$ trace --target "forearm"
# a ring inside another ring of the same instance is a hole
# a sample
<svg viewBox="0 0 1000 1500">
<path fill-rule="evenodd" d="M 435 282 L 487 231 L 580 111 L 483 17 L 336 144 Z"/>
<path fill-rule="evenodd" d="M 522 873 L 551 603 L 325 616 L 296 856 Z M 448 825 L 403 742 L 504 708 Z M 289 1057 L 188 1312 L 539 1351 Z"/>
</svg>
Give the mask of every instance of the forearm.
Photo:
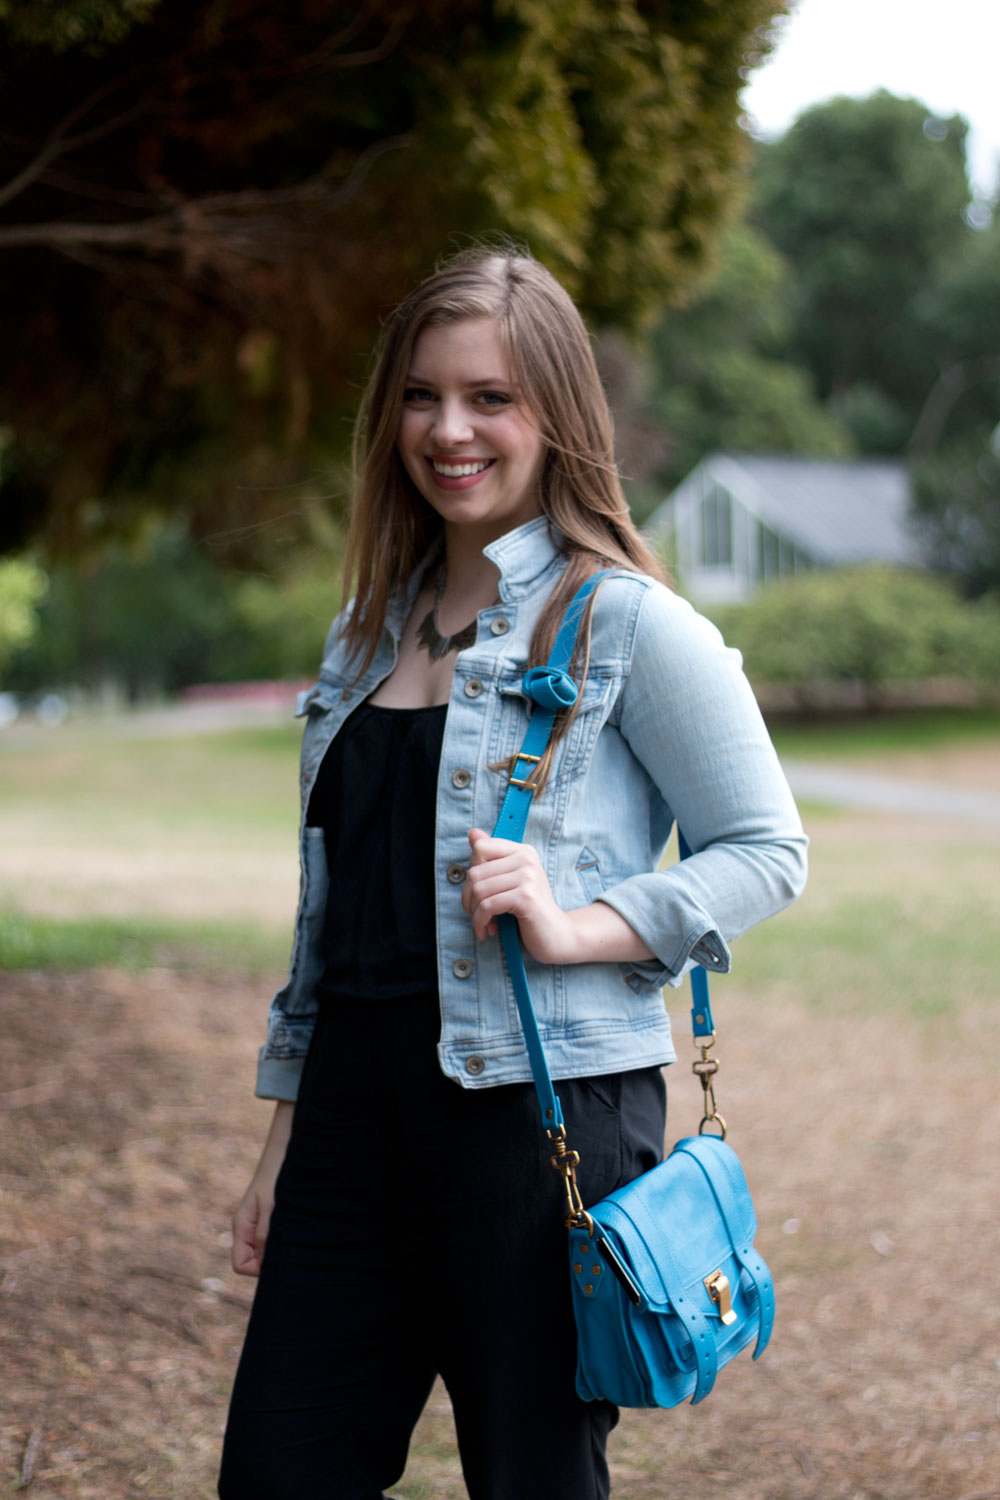
<svg viewBox="0 0 1000 1500">
<path fill-rule="evenodd" d="M 565 911 L 567 951 L 560 961 L 564 963 L 607 962 L 639 962 L 654 958 L 653 952 L 629 923 L 614 908 L 599 901 L 588 906 Z"/>
<path fill-rule="evenodd" d="M 294 1105 L 287 1101 L 279 1101 L 276 1106 L 262 1153 L 250 1184 L 233 1218 L 232 1266 L 238 1274 L 255 1276 L 259 1273 L 274 1203 L 275 1185 L 287 1148 L 290 1137 Z"/>
<path fill-rule="evenodd" d="M 289 1101 L 277 1101 L 263 1149 L 253 1178 L 258 1181 L 267 1180 L 273 1183 L 284 1159 L 291 1132 L 294 1104 Z"/>
</svg>

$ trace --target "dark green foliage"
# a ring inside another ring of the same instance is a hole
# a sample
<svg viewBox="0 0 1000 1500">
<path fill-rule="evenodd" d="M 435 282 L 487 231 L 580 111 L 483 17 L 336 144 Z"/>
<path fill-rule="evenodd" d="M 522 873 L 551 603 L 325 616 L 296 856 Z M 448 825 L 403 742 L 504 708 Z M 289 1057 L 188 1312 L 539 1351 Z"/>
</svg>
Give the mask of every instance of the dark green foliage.
<svg viewBox="0 0 1000 1500">
<path fill-rule="evenodd" d="M 64 566 L 51 571 L 47 593 L 41 605 L 38 633 L 14 660 L 5 684 L 23 691 L 74 686 L 97 689 L 110 682 L 124 689 L 132 700 L 202 679 L 207 656 L 229 631 L 232 611 L 225 580 L 202 551 L 192 545 L 180 526 L 174 524 L 162 527 L 147 526 L 147 534 L 139 543 L 110 545 L 102 559 L 83 571 Z"/>
<path fill-rule="evenodd" d="M 172 692 L 194 683 L 305 678 L 316 674 L 326 631 L 339 606 L 341 560 L 335 535 L 287 574 L 239 573 L 221 570 L 206 547 L 194 544 L 175 518 L 165 523 L 148 518 L 142 535 L 131 542 L 113 541 L 85 569 L 64 563 L 53 566 L 38 611 L 37 629 L 21 650 L 0 651 L 0 687 L 30 694 L 52 688 L 98 690 L 108 685 L 125 691 L 131 700 Z M 4 568 L 25 570 L 23 563 L 0 564 L 0 606 L 3 598 Z"/>
<path fill-rule="evenodd" d="M 961 119 L 938 120 L 921 103 L 879 92 L 864 100 L 841 98 L 805 111 L 781 140 L 761 150 L 753 215 L 792 267 L 791 299 L 795 333 L 792 347 L 812 370 L 820 396 L 842 402 L 850 418 L 849 392 L 860 382 L 881 391 L 898 408 L 891 447 L 903 446 L 936 373 L 933 351 L 917 336 L 913 321 L 916 301 L 960 251 L 969 234 L 962 215 L 970 195 L 964 161 L 965 122 Z"/>
<path fill-rule="evenodd" d="M 663 477 L 668 487 L 677 484 L 709 451 L 722 450 L 804 453 L 824 457 L 848 456 L 854 447 L 850 432 L 815 396 L 810 373 L 788 357 L 793 331 L 784 291 L 790 267 L 759 233 L 743 223 L 730 230 L 720 244 L 717 263 L 697 300 L 684 310 L 665 313 L 654 331 L 651 353 L 655 411 L 672 436 L 672 452 Z"/>
<path fill-rule="evenodd" d="M 0 386 L 0 423 L 12 430 L 0 527 L 0 548 L 40 534 L 67 553 L 135 525 L 146 508 L 188 516 L 198 536 L 225 531 L 231 557 L 259 556 L 271 539 L 251 526 L 292 509 L 293 487 L 339 459 L 377 321 L 440 253 L 470 234 L 501 230 L 523 238 L 577 293 L 594 320 L 639 325 L 661 304 L 684 294 L 726 209 L 745 142 L 737 122 L 743 63 L 760 52 L 777 0 L 637 4 L 637 0 L 366 0 L 313 0 L 288 8 L 263 0 L 60 0 L 0 8 L 0 32 L 9 60 L 0 83 L 6 126 L 0 150 L 0 246 L 5 264 L 0 300 L 11 380 Z"/>
</svg>

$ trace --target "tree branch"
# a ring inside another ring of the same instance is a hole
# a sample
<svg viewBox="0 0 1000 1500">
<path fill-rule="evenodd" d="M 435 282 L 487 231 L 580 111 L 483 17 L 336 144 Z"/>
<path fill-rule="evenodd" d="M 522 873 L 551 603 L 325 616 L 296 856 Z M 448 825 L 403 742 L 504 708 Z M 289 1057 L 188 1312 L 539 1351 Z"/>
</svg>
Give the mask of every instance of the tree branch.
<svg viewBox="0 0 1000 1500">
<path fill-rule="evenodd" d="M 0 208 L 26 190 L 58 158 L 107 136 L 131 121 L 148 107 L 148 98 L 137 101 L 126 110 L 101 124 L 74 136 L 66 134 L 69 129 L 88 114 L 105 98 L 141 69 L 133 71 L 106 84 L 88 96 L 57 124 L 43 143 L 37 155 L 12 179 L 0 189 Z"/>
<path fill-rule="evenodd" d="M 952 409 L 963 394 L 972 386 L 984 380 L 1000 379 L 1000 356 L 985 356 L 981 358 L 957 362 L 944 371 L 929 391 L 908 444 L 907 451 L 911 456 L 925 455 L 935 448 L 940 441 Z"/>
<path fill-rule="evenodd" d="M 318 174 L 293 187 L 269 190 L 245 190 L 180 201 L 169 211 L 124 223 L 91 223 L 66 221 L 0 226 L 0 249 L 39 247 L 68 252 L 82 246 L 136 249 L 151 254 L 207 251 L 212 245 L 250 259 L 270 260 L 279 244 L 309 243 L 315 232 L 294 221 L 295 210 L 312 209 L 329 213 L 357 195 L 375 161 L 388 152 L 405 148 L 411 137 L 403 135 L 376 142 L 361 152 L 340 184 L 332 189 L 329 179 L 335 162 L 328 163 Z"/>
</svg>

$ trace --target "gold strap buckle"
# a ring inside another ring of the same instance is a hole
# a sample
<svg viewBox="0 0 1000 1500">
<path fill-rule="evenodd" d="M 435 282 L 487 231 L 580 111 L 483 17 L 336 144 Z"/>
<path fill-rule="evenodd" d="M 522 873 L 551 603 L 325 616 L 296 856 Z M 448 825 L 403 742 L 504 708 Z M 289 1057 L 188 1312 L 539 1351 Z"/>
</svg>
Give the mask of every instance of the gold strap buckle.
<svg viewBox="0 0 1000 1500">
<path fill-rule="evenodd" d="M 521 751 L 511 757 L 510 766 L 509 784 L 532 791 L 537 790 L 537 783 L 530 780 L 530 771 L 523 777 L 514 776 L 513 772 L 517 767 L 517 761 L 524 761 L 536 766 L 540 761 L 542 757 L 525 753 Z"/>
</svg>

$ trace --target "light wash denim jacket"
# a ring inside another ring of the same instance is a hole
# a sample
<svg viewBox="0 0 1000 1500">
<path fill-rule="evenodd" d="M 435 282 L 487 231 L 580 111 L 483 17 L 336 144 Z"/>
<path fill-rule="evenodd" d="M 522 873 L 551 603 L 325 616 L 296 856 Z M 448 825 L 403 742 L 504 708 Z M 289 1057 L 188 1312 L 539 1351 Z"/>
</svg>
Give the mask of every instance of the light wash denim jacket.
<svg viewBox="0 0 1000 1500">
<path fill-rule="evenodd" d="M 729 940 L 794 900 L 804 883 L 806 842 L 795 806 L 736 652 L 726 648 L 715 627 L 662 585 L 637 574 L 618 574 L 601 584 L 594 611 L 590 657 L 581 708 L 557 749 L 547 787 L 532 803 L 525 836 L 540 855 L 557 904 L 569 909 L 604 900 L 626 919 L 657 957 L 647 962 L 547 966 L 525 957 L 529 983 L 553 1077 L 588 1076 L 674 1060 L 662 985 L 676 984 L 694 960 L 721 974 L 730 968 Z M 441 1031 L 438 1053 L 443 1072 L 466 1088 L 482 1088 L 531 1078 L 515 1002 L 497 938 L 477 942 L 460 901 L 471 827 L 493 828 L 505 790 L 506 772 L 490 769 L 517 751 L 525 733 L 528 701 L 520 687 L 533 627 L 565 563 L 545 519 L 537 518 L 484 549 L 500 570 L 499 603 L 479 614 L 476 642 L 457 656 L 437 786 L 435 880 Z M 293 1099 L 313 1026 L 316 983 L 323 970 L 321 939 L 329 880 L 322 829 L 305 826 L 305 812 L 322 756 L 347 716 L 394 669 L 401 632 L 420 584 L 420 571 L 390 609 L 377 655 L 362 680 L 355 682 L 334 621 L 317 685 L 300 695 L 297 713 L 307 716 L 301 756 L 301 888 L 289 978 L 272 1003 L 256 1093 L 263 1097 Z M 666 871 L 656 869 L 676 818 L 694 853 Z"/>
</svg>

